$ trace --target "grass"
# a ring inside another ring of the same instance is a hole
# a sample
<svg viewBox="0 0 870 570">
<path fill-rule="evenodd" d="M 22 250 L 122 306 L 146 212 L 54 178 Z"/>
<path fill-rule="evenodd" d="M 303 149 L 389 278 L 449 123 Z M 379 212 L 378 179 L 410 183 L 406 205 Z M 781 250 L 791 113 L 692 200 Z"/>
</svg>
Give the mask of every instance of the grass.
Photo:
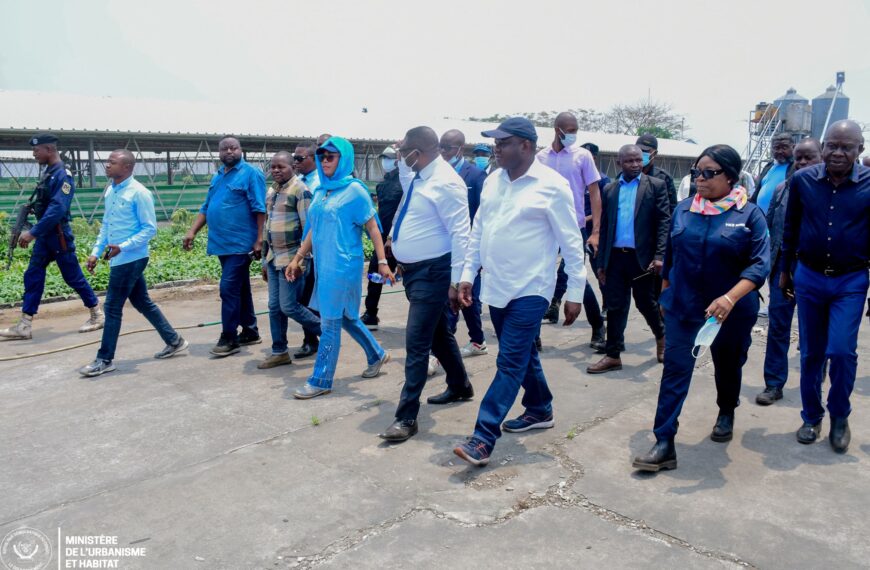
<svg viewBox="0 0 870 570">
<path fill-rule="evenodd" d="M 310 420 L 311 424 L 311 425 L 315 427 L 320 425 L 321 424 L 321 420 L 318 416 L 314 415 L 312 415 Z"/>
</svg>

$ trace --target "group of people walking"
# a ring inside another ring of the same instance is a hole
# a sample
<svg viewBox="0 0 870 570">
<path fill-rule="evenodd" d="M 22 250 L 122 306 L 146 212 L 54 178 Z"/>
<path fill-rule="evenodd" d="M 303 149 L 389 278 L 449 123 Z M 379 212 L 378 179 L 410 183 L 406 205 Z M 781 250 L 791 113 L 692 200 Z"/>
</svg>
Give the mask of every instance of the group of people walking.
<svg viewBox="0 0 870 570">
<path fill-rule="evenodd" d="M 770 281 L 768 340 L 764 363 L 765 389 L 755 400 L 767 406 L 782 398 L 793 315 L 797 307 L 800 334 L 802 419 L 797 441 L 810 444 L 818 438 L 824 413 L 820 392 L 826 363 L 831 382 L 827 405 L 832 449 L 843 454 L 849 446 L 849 398 L 855 381 L 857 336 L 868 286 L 870 251 L 870 169 L 856 162 L 864 147 L 860 127 L 849 120 L 832 124 L 824 140 L 776 138 L 773 161 L 748 190 L 739 154 L 727 145 L 714 145 L 700 153 L 690 173 L 691 194 L 679 202 L 672 178 L 654 165 L 659 142 L 649 134 L 618 150 L 619 176 L 611 181 L 598 172 L 595 144 L 577 145 L 577 119 L 565 112 L 555 118 L 553 142 L 539 151 L 537 129 L 525 118 L 510 118 L 484 135 L 494 144 L 475 146 L 473 161 L 465 157 L 465 136 L 455 129 L 439 136 L 429 127 L 415 127 L 381 155 L 385 176 L 372 198 L 365 183 L 354 176 L 354 148 L 347 139 L 330 135 L 272 156 L 268 190 L 264 173 L 244 161 L 239 140 L 225 137 L 218 146 L 222 165 L 182 245 L 189 250 L 202 227 L 209 227 L 207 252 L 221 260 L 222 333 L 210 353 L 220 359 L 261 341 L 251 293 L 250 265 L 259 259 L 268 285 L 271 352 L 257 367 L 267 369 L 317 355 L 310 377 L 292 393 L 302 401 L 331 393 L 344 330 L 363 348 L 368 363 L 361 377 L 375 378 L 392 358 L 371 333 L 378 328 L 380 287 L 402 280 L 409 304 L 405 334 L 405 380 L 393 421 L 380 436 L 389 441 L 405 441 L 417 433 L 421 393 L 435 367 L 445 370 L 446 388 L 427 402 L 436 405 L 471 400 L 475 395 L 462 358 L 489 354 L 481 323 L 481 306 L 487 304 L 498 341 L 496 374 L 483 397 L 471 437 L 453 450 L 472 465 L 487 465 L 502 431 L 519 432 L 554 427 L 553 400 L 539 355 L 541 321 L 574 323 L 585 303 L 593 334 L 589 345 L 605 355 L 586 372 L 599 375 L 621 369 L 631 297 L 653 333 L 656 359 L 663 364 L 651 451 L 634 459 L 634 468 L 649 471 L 677 468 L 675 438 L 697 358 L 709 348 L 714 367 L 718 411 L 710 438 L 720 443 L 732 440 L 744 366 L 759 311 L 761 286 Z M 25 279 L 25 301 L 19 323 L 0 332 L 5 339 L 29 339 L 47 264 L 55 259 L 92 314 L 85 331 L 105 326 L 97 358 L 79 371 L 90 378 L 111 371 L 126 299 L 155 327 L 166 347 L 154 357 L 171 358 L 189 347 L 149 297 L 143 274 L 148 262 L 148 243 L 157 230 L 152 196 L 133 176 L 134 155 L 118 149 L 107 160 L 106 214 L 87 266 L 92 273 L 101 256 L 112 266 L 103 314 L 75 259 L 68 214 L 74 183 L 58 158 L 55 137 L 45 134 L 31 139 L 36 159 L 47 168 L 35 195 L 38 224 L 21 236 L 20 246 L 37 241 Z M 364 233 L 373 244 L 365 312 L 361 313 Z M 287 319 L 295 320 L 305 333 L 300 348 L 290 356 Z M 587 254 L 603 295 L 606 324 L 586 274 Z M 461 348 L 455 337 L 460 313 L 468 326 L 469 342 Z M 522 414 L 506 419 L 522 387 Z"/>
</svg>

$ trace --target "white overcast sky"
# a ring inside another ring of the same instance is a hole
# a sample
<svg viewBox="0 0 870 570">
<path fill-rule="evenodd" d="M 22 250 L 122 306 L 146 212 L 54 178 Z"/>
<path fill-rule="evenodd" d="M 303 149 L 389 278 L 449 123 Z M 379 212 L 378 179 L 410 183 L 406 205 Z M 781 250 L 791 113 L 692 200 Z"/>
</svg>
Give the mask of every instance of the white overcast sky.
<svg viewBox="0 0 870 570">
<path fill-rule="evenodd" d="M 671 104 L 692 126 L 686 134 L 703 144 L 725 142 L 744 149 L 748 113 L 759 100 L 771 101 L 793 86 L 809 100 L 824 91 L 839 70 L 846 70 L 845 93 L 851 98 L 851 117 L 870 123 L 870 2 L 857 0 L 691 0 L 625 1 L 387 0 L 267 0 L 35 1 L 0 0 L 0 33 L 5 47 L 0 53 L 0 88 L 165 99 L 200 100 L 229 104 L 241 115 L 250 104 L 286 105 L 288 114 L 324 114 L 368 107 L 370 111 L 412 118 L 460 117 L 578 107 L 605 110 L 612 105 L 651 98 Z"/>
</svg>

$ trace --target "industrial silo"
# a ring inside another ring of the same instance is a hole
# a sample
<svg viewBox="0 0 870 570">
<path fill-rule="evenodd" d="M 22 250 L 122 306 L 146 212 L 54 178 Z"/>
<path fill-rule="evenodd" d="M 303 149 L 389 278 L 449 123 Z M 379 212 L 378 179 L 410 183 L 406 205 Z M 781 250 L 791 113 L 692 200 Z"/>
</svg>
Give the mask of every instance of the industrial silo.
<svg viewBox="0 0 870 570">
<path fill-rule="evenodd" d="M 810 132 L 811 127 L 812 113 L 809 100 L 798 94 L 794 88 L 789 88 L 785 95 L 775 100 L 774 104 L 778 109 L 778 116 L 782 123 L 782 131 L 795 135 L 798 137 L 807 136 Z"/>
<path fill-rule="evenodd" d="M 836 86 L 830 86 L 825 92 L 812 100 L 812 136 L 818 139 L 822 138 L 823 132 L 829 109 L 837 91 Z M 849 98 L 841 91 L 836 97 L 831 115 L 829 125 L 839 120 L 844 120 L 848 118 L 849 108 Z"/>
</svg>

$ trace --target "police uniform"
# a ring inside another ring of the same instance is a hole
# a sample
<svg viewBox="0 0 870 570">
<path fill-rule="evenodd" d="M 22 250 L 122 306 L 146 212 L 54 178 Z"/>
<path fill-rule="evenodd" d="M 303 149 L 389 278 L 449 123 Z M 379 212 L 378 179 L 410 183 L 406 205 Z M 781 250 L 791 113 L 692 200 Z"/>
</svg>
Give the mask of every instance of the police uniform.
<svg viewBox="0 0 870 570">
<path fill-rule="evenodd" d="M 24 292 L 22 312 L 29 315 L 36 315 L 44 289 L 46 268 L 52 261 L 56 262 L 65 282 L 80 295 L 86 307 L 91 308 L 98 306 L 98 300 L 89 284 L 85 278 L 76 256 L 74 239 L 69 222 L 71 220 L 70 209 L 75 190 L 73 176 L 61 161 L 47 167 L 34 192 L 32 200 L 33 211 L 38 221 L 29 231 L 36 238 L 28 267 L 24 274 Z M 57 139 L 51 135 L 41 135 L 30 139 L 31 146 L 56 143 Z"/>
</svg>

